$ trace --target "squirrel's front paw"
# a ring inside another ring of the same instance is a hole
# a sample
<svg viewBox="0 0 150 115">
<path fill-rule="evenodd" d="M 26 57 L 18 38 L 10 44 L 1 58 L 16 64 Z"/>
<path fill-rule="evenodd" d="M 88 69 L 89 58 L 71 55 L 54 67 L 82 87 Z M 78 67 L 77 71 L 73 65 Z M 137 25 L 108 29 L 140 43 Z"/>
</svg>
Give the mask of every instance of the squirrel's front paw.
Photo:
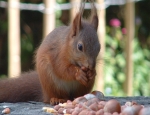
<svg viewBox="0 0 150 115">
<path fill-rule="evenodd" d="M 87 86 L 88 80 L 86 76 L 86 73 L 81 69 L 76 67 L 76 71 L 75 76 L 77 81 L 78 81 L 82 84 L 86 86 Z"/>
<path fill-rule="evenodd" d="M 63 103 L 67 101 L 66 99 L 61 99 L 55 98 L 51 98 L 50 101 L 51 106 L 52 105 L 56 105 L 60 103 Z"/>
<path fill-rule="evenodd" d="M 87 75 L 89 80 L 93 79 L 96 75 L 96 70 L 94 68 L 93 70 L 89 70 L 87 71 Z"/>
</svg>

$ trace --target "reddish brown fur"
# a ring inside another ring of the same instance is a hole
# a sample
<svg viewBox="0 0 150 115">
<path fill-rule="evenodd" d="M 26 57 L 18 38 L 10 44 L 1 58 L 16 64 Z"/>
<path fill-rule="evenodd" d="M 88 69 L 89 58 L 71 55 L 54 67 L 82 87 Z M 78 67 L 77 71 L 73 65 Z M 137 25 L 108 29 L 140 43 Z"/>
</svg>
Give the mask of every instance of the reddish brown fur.
<svg viewBox="0 0 150 115">
<path fill-rule="evenodd" d="M 72 23 L 70 26 L 64 26 L 57 28 L 50 33 L 43 41 L 37 51 L 35 60 L 36 64 L 36 69 L 37 73 L 33 72 L 28 73 L 19 78 L 6 80 L 0 80 L 0 102 L 6 101 L 8 102 L 27 101 L 31 100 L 40 101 L 43 99 L 44 102 L 48 103 L 52 101 L 56 103 L 61 99 L 74 99 L 74 98 L 85 94 L 90 92 L 94 84 L 95 78 L 95 70 L 96 58 L 98 54 L 100 49 L 100 45 L 98 40 L 97 33 L 96 34 L 98 23 L 98 19 L 95 8 L 93 3 L 93 14 L 91 22 L 81 21 L 82 13 L 83 11 L 78 12 Z M 81 11 L 85 7 L 81 5 Z M 82 49 L 78 48 L 82 45 Z M 41 86 L 40 87 L 39 80 L 40 79 Z M 42 91 L 40 90 L 42 85 Z M 41 96 L 43 92 L 43 97 Z"/>
<path fill-rule="evenodd" d="M 4 79 L 0 80 L 0 102 L 17 102 L 34 101 L 40 101 L 44 100 L 42 98 L 42 92 L 39 80 L 37 76 L 37 73 L 33 71 L 34 72 L 29 72 L 22 75 L 22 76 L 18 78 Z"/>
<path fill-rule="evenodd" d="M 37 52 L 36 59 L 36 66 L 38 73 L 40 77 L 41 84 L 43 89 L 44 99 L 45 102 L 50 102 L 51 98 L 66 99 L 72 99 L 90 92 L 94 84 L 95 77 L 95 69 L 94 69 L 97 56 L 100 48 L 98 40 L 96 33 L 98 21 L 97 15 L 96 14 L 93 16 L 92 23 L 88 23 L 84 21 L 81 21 L 81 13 L 79 12 L 76 16 L 71 26 L 65 26 L 57 28 L 49 34 L 40 46 Z M 76 51 L 76 46 L 78 42 L 82 42 L 83 46 L 84 44 L 85 51 L 82 52 Z M 86 81 L 91 74 L 92 78 L 90 81 Z M 88 71 L 88 72 L 81 69 L 81 67 L 85 67 Z M 90 75 L 86 75 L 89 71 Z M 77 68 L 78 70 L 80 72 L 77 72 Z M 85 36 L 88 35 L 88 37 Z"/>
</svg>

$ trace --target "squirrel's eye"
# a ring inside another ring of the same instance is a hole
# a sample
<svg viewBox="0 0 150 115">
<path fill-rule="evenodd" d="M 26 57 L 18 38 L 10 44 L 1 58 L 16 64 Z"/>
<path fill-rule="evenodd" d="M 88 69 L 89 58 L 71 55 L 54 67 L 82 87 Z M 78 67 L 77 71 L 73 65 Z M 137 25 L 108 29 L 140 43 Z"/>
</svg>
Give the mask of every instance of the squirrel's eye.
<svg viewBox="0 0 150 115">
<path fill-rule="evenodd" d="M 81 51 L 83 51 L 83 47 L 81 43 L 78 43 L 78 49 Z"/>
</svg>

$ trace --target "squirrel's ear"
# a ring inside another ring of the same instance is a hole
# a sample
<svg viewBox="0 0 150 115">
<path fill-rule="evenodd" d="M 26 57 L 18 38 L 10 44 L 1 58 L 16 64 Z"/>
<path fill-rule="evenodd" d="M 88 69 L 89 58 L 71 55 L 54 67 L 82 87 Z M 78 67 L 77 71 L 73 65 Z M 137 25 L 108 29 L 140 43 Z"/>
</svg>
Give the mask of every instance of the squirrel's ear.
<svg viewBox="0 0 150 115">
<path fill-rule="evenodd" d="M 94 0 L 90 0 L 92 9 L 92 15 L 91 20 L 91 24 L 95 29 L 97 32 L 98 25 L 98 21 L 97 10 L 94 4 Z"/>
<path fill-rule="evenodd" d="M 81 29 L 81 13 L 77 13 L 73 21 L 71 29 L 71 36 L 76 36 L 79 32 Z"/>
<path fill-rule="evenodd" d="M 98 24 L 98 16 L 96 15 L 95 14 L 92 18 L 91 24 L 95 29 L 97 32 Z"/>
</svg>

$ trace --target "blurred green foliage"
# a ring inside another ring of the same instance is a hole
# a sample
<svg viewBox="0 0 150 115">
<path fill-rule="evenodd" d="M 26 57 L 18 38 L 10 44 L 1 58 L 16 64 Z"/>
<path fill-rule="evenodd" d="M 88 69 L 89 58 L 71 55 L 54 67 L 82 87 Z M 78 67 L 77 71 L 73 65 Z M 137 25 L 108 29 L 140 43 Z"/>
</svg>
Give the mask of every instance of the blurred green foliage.
<svg viewBox="0 0 150 115">
<path fill-rule="evenodd" d="M 112 37 L 107 33 L 106 37 L 105 41 L 106 39 L 106 49 L 104 58 L 105 62 L 104 62 L 105 64 L 104 69 L 105 77 L 104 75 L 105 83 L 105 95 L 111 95 L 122 96 L 124 95 L 123 88 L 123 84 L 125 81 L 125 69 L 124 71 L 125 67 L 125 63 L 126 65 L 124 53 L 124 47 L 122 46 L 126 45 L 123 43 L 125 43 L 123 38 L 121 39 L 115 38 L 117 37 Z M 118 37 L 118 32 L 116 34 Z M 120 31 L 119 29 L 118 31 Z"/>
<path fill-rule="evenodd" d="M 121 35 L 116 35 L 121 33 L 121 29 L 119 28 L 107 27 L 106 41 L 105 61 L 104 71 L 105 73 L 104 79 L 105 77 L 105 95 L 106 95 L 125 96 L 125 92 L 123 90 L 126 85 L 125 82 L 125 68 L 126 64 L 125 55 L 125 40 L 124 35 L 121 36 L 121 40 L 119 36 Z M 139 96 L 143 95 L 146 96 L 150 96 L 150 76 L 149 72 L 150 66 L 150 52 L 148 48 L 141 48 L 141 47 L 137 38 L 134 38 L 133 41 L 133 56 L 132 54 L 134 75 L 133 82 L 133 95 L 135 96 Z M 114 36 L 111 36 L 110 31 L 111 33 L 111 29 L 116 29 L 116 32 Z"/>
</svg>

